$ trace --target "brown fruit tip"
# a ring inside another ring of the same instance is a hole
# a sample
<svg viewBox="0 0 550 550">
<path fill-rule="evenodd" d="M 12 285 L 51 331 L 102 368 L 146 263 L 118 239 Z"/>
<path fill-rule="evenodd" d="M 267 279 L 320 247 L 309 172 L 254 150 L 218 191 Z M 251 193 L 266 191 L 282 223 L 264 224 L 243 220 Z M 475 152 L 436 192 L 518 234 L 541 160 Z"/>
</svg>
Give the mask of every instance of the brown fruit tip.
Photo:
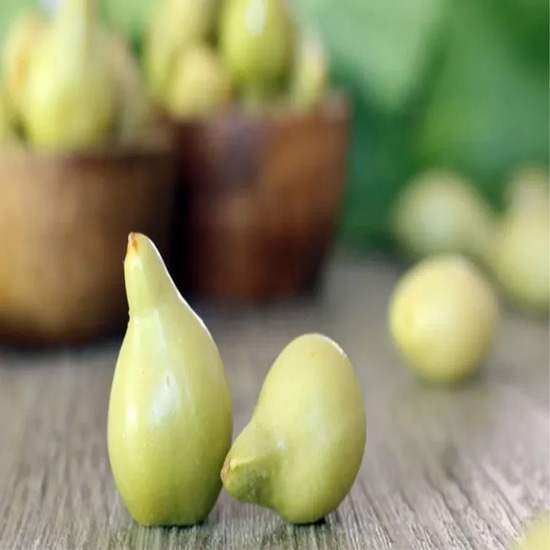
<svg viewBox="0 0 550 550">
<path fill-rule="evenodd" d="M 222 483 L 225 483 L 229 474 L 231 469 L 230 464 L 230 460 L 226 459 L 223 465 L 221 472 L 221 477 Z"/>
<path fill-rule="evenodd" d="M 134 232 L 131 232 L 128 237 L 128 251 L 131 252 L 137 253 L 139 248 L 138 238 L 138 234 Z"/>
</svg>

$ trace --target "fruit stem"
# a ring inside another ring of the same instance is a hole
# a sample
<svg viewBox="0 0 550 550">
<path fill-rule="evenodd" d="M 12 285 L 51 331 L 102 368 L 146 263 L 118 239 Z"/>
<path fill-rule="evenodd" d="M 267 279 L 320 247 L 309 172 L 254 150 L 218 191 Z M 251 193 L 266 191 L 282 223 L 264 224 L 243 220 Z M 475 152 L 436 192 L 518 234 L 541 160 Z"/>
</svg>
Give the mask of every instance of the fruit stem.
<svg viewBox="0 0 550 550">
<path fill-rule="evenodd" d="M 272 436 L 263 428 L 254 424 L 249 424 L 236 440 L 224 463 L 221 473 L 221 478 L 225 488 L 233 497 L 239 500 L 269 506 L 269 500 L 271 492 L 271 483 L 274 473 L 278 468 L 278 451 Z"/>
</svg>

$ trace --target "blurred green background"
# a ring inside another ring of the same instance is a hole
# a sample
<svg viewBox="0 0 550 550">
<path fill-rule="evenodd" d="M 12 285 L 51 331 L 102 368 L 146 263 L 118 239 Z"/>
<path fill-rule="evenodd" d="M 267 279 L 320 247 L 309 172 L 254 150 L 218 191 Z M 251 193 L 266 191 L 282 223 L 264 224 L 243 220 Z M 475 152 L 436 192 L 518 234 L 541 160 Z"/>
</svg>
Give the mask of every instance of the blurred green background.
<svg viewBox="0 0 550 550">
<path fill-rule="evenodd" d="M 436 165 L 455 168 L 473 180 L 492 203 L 499 207 L 502 189 L 511 170 L 523 163 L 549 163 L 549 33 L 547 0 L 340 0 L 293 0 L 298 19 L 315 24 L 322 33 L 330 53 L 333 81 L 351 91 L 354 106 L 353 144 L 349 162 L 347 199 L 340 228 L 341 243 L 362 249 L 388 245 L 387 212 L 396 194 L 415 171 Z M 138 50 L 144 25 L 154 0 L 101 0 L 104 19 L 124 30 Z M 0 36 L 4 36 L 10 21 L 25 5 L 34 6 L 37 0 L 1 0 L 0 5 Z"/>
</svg>

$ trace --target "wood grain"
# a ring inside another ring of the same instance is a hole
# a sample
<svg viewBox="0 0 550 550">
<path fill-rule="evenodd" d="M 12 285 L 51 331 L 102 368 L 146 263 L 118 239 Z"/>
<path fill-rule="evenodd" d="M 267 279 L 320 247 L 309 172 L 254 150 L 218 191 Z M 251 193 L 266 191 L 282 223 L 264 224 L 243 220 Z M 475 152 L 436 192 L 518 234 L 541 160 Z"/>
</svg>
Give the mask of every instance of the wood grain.
<svg viewBox="0 0 550 550">
<path fill-rule="evenodd" d="M 108 397 L 118 342 L 110 342 L 90 348 L 49 352 L 0 349 L 0 549 L 147 548 L 271 548 L 478 549 L 506 548 L 532 513 L 549 507 L 549 327 L 506 313 L 492 358 L 479 378 L 455 390 L 425 386 L 412 377 L 402 366 L 387 336 L 385 314 L 388 297 L 398 272 L 386 262 L 338 260 L 329 270 L 322 293 L 314 299 L 254 309 L 198 307 L 218 342 L 229 375 L 235 410 L 235 431 L 241 430 L 249 417 L 264 376 L 273 359 L 289 340 L 303 331 L 322 331 L 332 336 L 348 351 L 358 371 L 366 401 L 368 420 L 367 447 L 360 475 L 346 502 L 320 526 L 290 527 L 269 511 L 235 502 L 224 492 L 206 524 L 188 529 L 149 529 L 136 526 L 128 516 L 116 492 L 108 464 L 105 433 Z"/>
</svg>

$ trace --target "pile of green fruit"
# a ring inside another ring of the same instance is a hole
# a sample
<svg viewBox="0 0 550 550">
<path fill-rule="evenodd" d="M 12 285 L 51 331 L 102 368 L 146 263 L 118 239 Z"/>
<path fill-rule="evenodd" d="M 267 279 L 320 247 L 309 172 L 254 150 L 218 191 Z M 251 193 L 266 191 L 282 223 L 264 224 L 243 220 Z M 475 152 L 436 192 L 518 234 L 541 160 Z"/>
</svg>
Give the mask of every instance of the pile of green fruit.
<svg viewBox="0 0 550 550">
<path fill-rule="evenodd" d="M 317 334 L 306 334 L 295 339 L 283 350 L 268 372 L 251 419 L 232 445 L 232 410 L 230 393 L 220 353 L 208 329 L 178 292 L 155 245 L 144 234 L 129 235 L 124 271 L 130 318 L 115 370 L 111 391 L 108 418 L 108 451 L 115 482 L 127 508 L 136 521 L 145 525 L 190 525 L 204 520 L 213 508 L 223 484 L 228 492 L 238 500 L 255 503 L 274 510 L 289 522 L 299 524 L 315 522 L 337 508 L 351 489 L 361 464 L 366 440 L 366 421 L 362 393 L 353 366 L 343 351 L 330 338 Z"/>
<path fill-rule="evenodd" d="M 2 55 L 2 82 L 0 86 L 0 143 L 27 143 L 35 149 L 57 149 L 72 150 L 98 146 L 115 141 L 131 141 L 140 139 L 148 128 L 151 118 L 151 108 L 139 68 L 124 40 L 104 27 L 98 20 L 95 0 L 66 0 L 52 17 L 47 17 L 38 11 L 25 12 L 13 21 L 6 38 Z"/>
<path fill-rule="evenodd" d="M 389 328 L 396 346 L 409 366 L 427 380 L 447 383 L 462 380 L 476 371 L 489 354 L 496 332 L 499 316 L 498 298 L 490 279 L 497 283 L 509 301 L 526 313 L 547 318 L 550 302 L 550 201 L 548 172 L 539 168 L 527 167 L 516 172 L 507 186 L 505 211 L 499 215 L 490 209 L 473 187 L 454 172 L 433 170 L 416 178 L 400 196 L 393 213 L 393 230 L 398 245 L 406 257 L 413 261 L 419 260 L 400 280 L 393 293 L 389 308 Z"/>
<path fill-rule="evenodd" d="M 327 80 L 327 62 L 321 42 L 313 31 L 298 29 L 283 0 L 230 0 L 223 2 L 216 0 L 163 0 L 152 11 L 143 41 L 144 70 L 150 94 L 163 109 L 176 117 L 191 117 L 202 116 L 221 109 L 236 100 L 248 105 L 263 106 L 284 101 L 298 109 L 309 109 L 315 107 L 324 94 Z"/>
<path fill-rule="evenodd" d="M 409 260 L 416 260 L 447 253 L 461 254 L 473 260 L 493 277 L 508 299 L 523 311 L 544 316 L 548 315 L 550 300 L 550 235 L 550 200 L 548 171 L 542 168 L 531 166 L 521 168 L 513 174 L 506 188 L 504 212 L 500 214 L 490 208 L 472 184 L 464 180 L 459 174 L 446 170 L 432 170 L 417 177 L 406 187 L 396 202 L 392 216 L 393 233 L 400 250 Z"/>
</svg>

